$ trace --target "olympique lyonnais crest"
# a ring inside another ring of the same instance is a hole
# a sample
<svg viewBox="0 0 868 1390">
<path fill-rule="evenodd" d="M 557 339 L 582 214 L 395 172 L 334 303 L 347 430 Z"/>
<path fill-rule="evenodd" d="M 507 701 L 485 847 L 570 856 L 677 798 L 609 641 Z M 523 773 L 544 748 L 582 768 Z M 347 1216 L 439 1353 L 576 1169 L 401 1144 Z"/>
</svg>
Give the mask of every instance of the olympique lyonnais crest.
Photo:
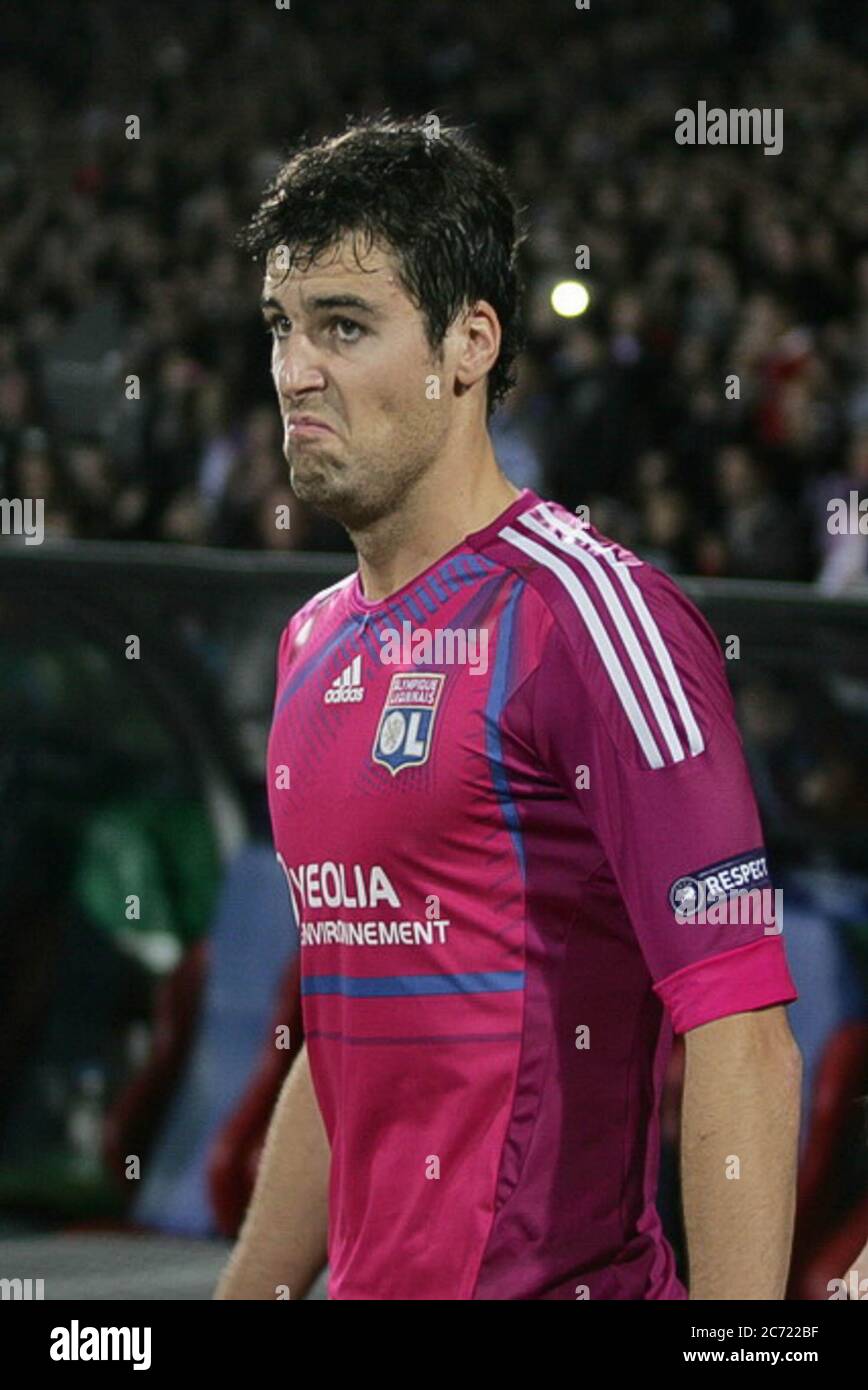
<svg viewBox="0 0 868 1390">
<path fill-rule="evenodd" d="M 405 767 L 419 765 L 427 761 L 430 751 L 435 716 L 445 676 L 444 673 L 398 673 L 393 675 L 380 718 L 372 754 L 374 761 L 386 767 L 394 776 Z"/>
</svg>

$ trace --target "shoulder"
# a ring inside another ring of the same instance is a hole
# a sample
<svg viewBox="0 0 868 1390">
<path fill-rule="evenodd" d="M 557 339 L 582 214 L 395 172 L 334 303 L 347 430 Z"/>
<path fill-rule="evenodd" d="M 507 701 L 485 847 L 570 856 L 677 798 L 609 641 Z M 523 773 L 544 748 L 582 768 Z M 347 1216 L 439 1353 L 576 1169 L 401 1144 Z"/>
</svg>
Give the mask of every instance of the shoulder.
<svg viewBox="0 0 868 1390">
<path fill-rule="evenodd" d="M 657 625 L 673 636 L 720 656 L 719 644 L 711 627 L 695 605 L 672 578 L 555 502 L 539 501 L 517 515 L 499 531 L 488 552 L 502 564 L 517 571 L 538 596 L 569 649 L 581 658 L 589 646 L 605 647 L 607 640 L 630 642 L 633 633 L 649 636 Z"/>
<path fill-rule="evenodd" d="M 326 631 L 344 610 L 344 603 L 355 576 L 354 572 L 320 591 L 304 603 L 291 617 L 284 628 L 280 639 L 278 653 L 278 666 L 282 667 L 291 657 L 294 650 L 307 646 L 313 636 Z"/>
<path fill-rule="evenodd" d="M 512 562 L 536 593 L 545 611 L 546 639 L 541 648 L 539 682 L 549 690 L 553 685 L 592 704 L 622 752 L 639 767 L 660 767 L 700 755 L 717 720 L 731 718 L 731 702 L 720 644 L 706 619 L 678 585 L 667 575 L 556 504 L 543 502 L 518 515 L 499 539 L 514 552 Z"/>
</svg>

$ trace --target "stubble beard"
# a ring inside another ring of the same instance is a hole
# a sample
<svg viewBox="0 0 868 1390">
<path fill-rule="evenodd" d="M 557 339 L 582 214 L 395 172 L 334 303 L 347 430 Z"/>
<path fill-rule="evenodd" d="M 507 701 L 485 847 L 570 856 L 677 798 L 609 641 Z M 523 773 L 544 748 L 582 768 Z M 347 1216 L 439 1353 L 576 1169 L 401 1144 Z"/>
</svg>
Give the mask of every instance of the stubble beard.
<svg viewBox="0 0 868 1390">
<path fill-rule="evenodd" d="M 371 466 L 357 459 L 348 469 L 345 463 L 332 460 L 326 455 L 321 466 L 308 467 L 302 472 L 296 465 L 294 445 L 289 454 L 290 485 L 299 499 L 344 527 L 351 535 L 366 531 L 396 513 L 405 502 L 409 492 L 430 467 L 432 461 L 426 457 L 416 457 L 393 471 L 388 465 Z"/>
</svg>

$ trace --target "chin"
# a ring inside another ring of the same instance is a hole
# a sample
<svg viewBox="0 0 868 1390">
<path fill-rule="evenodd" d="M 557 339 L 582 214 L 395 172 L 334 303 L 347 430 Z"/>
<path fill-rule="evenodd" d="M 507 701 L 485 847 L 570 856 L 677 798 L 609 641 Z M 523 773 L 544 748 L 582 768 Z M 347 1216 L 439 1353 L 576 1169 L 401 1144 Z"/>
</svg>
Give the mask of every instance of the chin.
<svg viewBox="0 0 868 1390">
<path fill-rule="evenodd" d="M 348 500 L 342 495 L 342 489 L 336 485 L 324 469 L 300 469 L 293 465 L 290 469 L 290 484 L 297 498 L 334 519 L 341 520 L 342 504 Z"/>
<path fill-rule="evenodd" d="M 306 500 L 312 500 L 314 494 L 332 491 L 334 484 L 334 472 L 328 465 L 329 461 L 320 457 L 300 455 L 296 453 L 289 457 L 289 473 L 291 485 L 298 495 Z"/>
</svg>

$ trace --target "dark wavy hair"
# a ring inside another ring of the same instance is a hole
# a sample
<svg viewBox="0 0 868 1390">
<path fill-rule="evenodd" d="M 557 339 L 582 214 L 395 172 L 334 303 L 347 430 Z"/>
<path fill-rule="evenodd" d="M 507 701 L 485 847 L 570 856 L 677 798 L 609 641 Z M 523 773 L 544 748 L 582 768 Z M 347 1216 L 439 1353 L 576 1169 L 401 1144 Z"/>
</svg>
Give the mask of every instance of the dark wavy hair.
<svg viewBox="0 0 868 1390">
<path fill-rule="evenodd" d="M 428 345 L 436 353 L 458 312 L 484 298 L 497 312 L 502 332 L 500 353 L 486 380 L 488 417 L 515 383 L 515 362 L 524 342 L 521 320 L 522 287 L 517 254 L 527 235 L 520 227 L 521 214 L 502 170 L 475 146 L 463 131 L 428 117 L 395 118 L 387 111 L 375 116 L 348 119 L 346 131 L 313 144 L 303 141 L 269 184 L 257 211 L 239 237 L 239 245 L 261 265 L 274 247 L 284 246 L 287 266 L 304 268 L 348 234 L 361 233 L 367 249 L 376 242 L 395 255 L 402 287 L 423 317 Z"/>
</svg>

